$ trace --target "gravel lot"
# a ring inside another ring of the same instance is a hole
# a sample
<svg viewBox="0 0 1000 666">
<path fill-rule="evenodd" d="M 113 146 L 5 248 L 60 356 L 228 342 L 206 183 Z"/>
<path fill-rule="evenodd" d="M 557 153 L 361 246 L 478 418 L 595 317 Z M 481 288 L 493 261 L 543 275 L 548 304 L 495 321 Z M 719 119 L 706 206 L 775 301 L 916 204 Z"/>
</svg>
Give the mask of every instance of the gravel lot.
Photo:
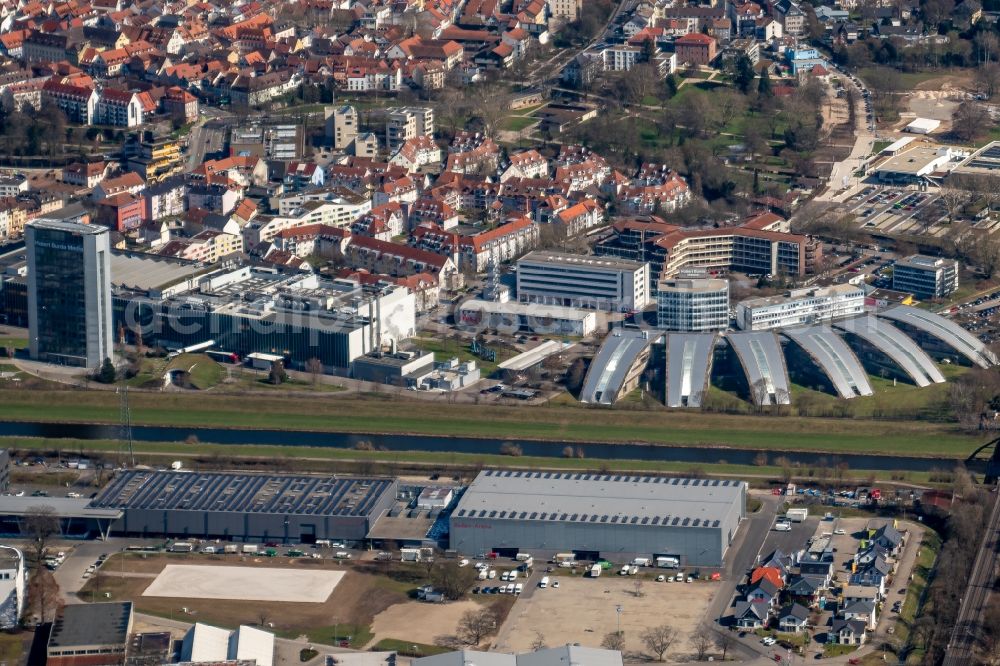
<svg viewBox="0 0 1000 666">
<path fill-rule="evenodd" d="M 617 629 L 616 605 L 622 606 L 621 626 L 625 636 L 625 652 L 636 654 L 644 651 L 640 635 L 649 627 L 668 624 L 676 631 L 677 639 L 668 654 L 675 657 L 692 654 L 691 637 L 704 615 L 713 596 L 720 587 L 718 583 L 699 581 L 692 583 L 658 583 L 646 578 L 640 598 L 634 595 L 634 578 L 610 574 L 597 579 L 563 576 L 550 578 L 559 581 L 560 588 L 536 589 L 529 595 L 517 600 L 495 643 L 500 651 L 528 651 L 536 638 L 536 632 L 541 634 L 546 645 L 552 646 L 570 643 L 599 647 L 605 635 Z"/>
<path fill-rule="evenodd" d="M 254 568 L 231 566 L 190 565 L 167 565 L 143 593 L 146 597 L 175 597 L 201 599 L 227 599 L 319 603 L 325 602 L 344 575 L 343 571 L 320 570 L 296 570 L 285 568 Z"/>
</svg>

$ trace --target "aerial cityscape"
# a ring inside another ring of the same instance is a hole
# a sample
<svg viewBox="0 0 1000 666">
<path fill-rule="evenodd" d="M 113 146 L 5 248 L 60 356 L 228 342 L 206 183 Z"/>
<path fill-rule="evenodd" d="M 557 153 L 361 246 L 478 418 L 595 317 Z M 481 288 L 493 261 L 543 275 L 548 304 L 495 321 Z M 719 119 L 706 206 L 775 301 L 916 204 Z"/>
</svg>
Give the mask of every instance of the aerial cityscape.
<svg viewBox="0 0 1000 666">
<path fill-rule="evenodd" d="M 984 666 L 1000 664 L 1000 8 L 998 0 L 105 0 L 11 0 L 0 5 L 0 666 L 610 666 L 693 663 Z"/>
</svg>

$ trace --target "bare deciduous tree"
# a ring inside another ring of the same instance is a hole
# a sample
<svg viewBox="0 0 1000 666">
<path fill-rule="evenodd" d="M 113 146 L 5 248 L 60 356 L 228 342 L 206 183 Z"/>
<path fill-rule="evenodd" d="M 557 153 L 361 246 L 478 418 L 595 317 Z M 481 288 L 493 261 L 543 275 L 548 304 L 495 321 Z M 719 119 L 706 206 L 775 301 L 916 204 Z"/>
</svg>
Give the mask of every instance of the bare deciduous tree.
<svg viewBox="0 0 1000 666">
<path fill-rule="evenodd" d="M 469 645 L 477 645 L 497 628 L 497 617 L 491 609 L 483 609 L 481 610 L 470 610 L 463 614 L 458 625 L 458 636 Z"/>
<path fill-rule="evenodd" d="M 674 629 L 668 625 L 664 624 L 646 630 L 641 637 L 644 646 L 654 654 L 657 662 L 662 662 L 665 654 L 670 648 L 676 640 L 676 633 Z"/>
<path fill-rule="evenodd" d="M 44 567 L 36 567 L 29 582 L 27 592 L 27 603 L 28 613 L 37 618 L 40 623 L 48 622 L 54 620 L 63 604 L 63 600 L 59 586 L 50 570 Z"/>
<path fill-rule="evenodd" d="M 535 632 L 535 636 L 532 642 L 531 647 L 532 651 L 537 651 L 546 648 L 544 636 L 541 632 L 536 630 Z"/>
<path fill-rule="evenodd" d="M 321 360 L 315 357 L 310 359 L 306 363 L 306 369 L 310 374 L 311 382 L 314 388 L 318 385 L 321 376 L 323 372 L 323 365 Z"/>
<path fill-rule="evenodd" d="M 712 640 L 707 634 L 701 633 L 697 633 L 692 636 L 692 644 L 695 649 L 696 657 L 698 661 L 704 661 L 712 644 Z"/>
<path fill-rule="evenodd" d="M 721 661 L 725 661 L 729 650 L 732 648 L 735 643 L 735 638 L 729 632 L 724 632 L 716 634 L 715 643 L 716 647 L 721 651 Z"/>
<path fill-rule="evenodd" d="M 61 531 L 58 517 L 54 508 L 50 506 L 44 505 L 29 509 L 26 513 L 23 525 L 24 532 L 28 534 L 32 540 L 32 549 L 35 563 L 41 563 L 49 538 Z"/>
<path fill-rule="evenodd" d="M 622 651 L 624 647 L 624 632 L 614 631 L 606 633 L 601 643 L 601 647 L 608 650 Z"/>
</svg>

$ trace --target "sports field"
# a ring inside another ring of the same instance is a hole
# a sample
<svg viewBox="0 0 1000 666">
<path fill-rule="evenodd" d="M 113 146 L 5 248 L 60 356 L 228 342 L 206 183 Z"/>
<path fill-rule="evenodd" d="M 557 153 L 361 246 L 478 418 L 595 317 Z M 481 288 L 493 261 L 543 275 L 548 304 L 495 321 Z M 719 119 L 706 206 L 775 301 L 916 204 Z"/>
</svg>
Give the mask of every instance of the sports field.
<svg viewBox="0 0 1000 666">
<path fill-rule="evenodd" d="M 141 595 L 147 597 L 157 597 L 312 603 L 323 603 L 328 599 L 344 575 L 344 571 L 320 570 L 297 570 L 285 568 L 252 568 L 235 566 L 177 565 L 166 565 Z"/>
</svg>

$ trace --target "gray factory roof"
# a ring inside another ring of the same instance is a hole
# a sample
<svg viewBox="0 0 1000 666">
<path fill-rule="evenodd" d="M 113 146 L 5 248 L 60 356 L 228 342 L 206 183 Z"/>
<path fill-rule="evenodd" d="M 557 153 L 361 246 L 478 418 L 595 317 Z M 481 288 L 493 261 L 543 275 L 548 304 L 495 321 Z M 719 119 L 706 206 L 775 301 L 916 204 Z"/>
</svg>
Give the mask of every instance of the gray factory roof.
<svg viewBox="0 0 1000 666">
<path fill-rule="evenodd" d="M 921 388 L 933 383 L 943 383 L 945 379 L 934 362 L 915 342 L 889 323 L 882 321 L 871 315 L 868 315 L 835 322 L 834 326 L 840 329 L 855 334 L 889 357 L 895 363 Z"/>
<path fill-rule="evenodd" d="M 132 609 L 132 602 L 107 602 L 90 604 L 67 605 L 52 626 L 48 642 L 49 648 L 65 648 L 74 646 L 117 645 L 126 643 L 131 623 Z"/>
<path fill-rule="evenodd" d="M 666 403 L 668 407 L 699 407 L 708 384 L 712 358 L 716 337 L 715 333 L 670 333 L 667 337 L 667 378 Z"/>
<path fill-rule="evenodd" d="M 728 516 L 734 503 L 740 502 L 745 486 L 739 481 L 596 474 L 487 470 L 480 473 L 464 494 L 452 515 L 452 519 L 477 519 L 546 521 L 653 526 L 716 527 Z"/>
<path fill-rule="evenodd" d="M 872 395 L 872 390 L 867 375 L 859 361 L 844 341 L 829 328 L 822 326 L 784 329 L 783 333 L 801 347 L 821 368 L 828 377 L 839 395 L 844 398 Z"/>
<path fill-rule="evenodd" d="M 205 272 L 206 268 L 196 263 L 151 255 L 110 253 L 111 282 L 116 286 L 142 291 L 156 291 L 189 279 Z"/>
<path fill-rule="evenodd" d="M 978 366 L 988 368 L 997 364 L 997 358 L 982 342 L 955 322 L 942 316 L 911 306 L 899 305 L 877 313 L 879 317 L 889 319 L 897 323 L 918 329 L 936 338 L 946 344 Z"/>
<path fill-rule="evenodd" d="M 730 333 L 726 337 L 736 352 L 751 389 L 751 397 L 758 404 L 790 404 L 790 391 L 784 358 L 776 335 L 769 331 Z"/>
<path fill-rule="evenodd" d="M 132 470 L 122 473 L 92 502 L 92 506 L 125 509 L 228 512 L 240 513 L 357 516 L 367 516 L 393 484 L 391 479 L 374 478 L 248 474 L 244 473 L 206 473 Z"/>
<path fill-rule="evenodd" d="M 116 520 L 122 516 L 122 512 L 114 508 L 96 508 L 90 505 L 90 499 L 82 498 L 15 496 L 0 496 L 0 515 L 7 516 L 25 516 L 43 507 L 51 508 L 59 518 L 89 518 L 111 520 Z"/>
<path fill-rule="evenodd" d="M 616 400 L 632 367 L 651 343 L 652 339 L 646 331 L 616 329 L 607 336 L 598 353 L 593 360 L 586 376 L 580 399 L 584 403 L 606 404 L 610 405 Z"/>
</svg>

